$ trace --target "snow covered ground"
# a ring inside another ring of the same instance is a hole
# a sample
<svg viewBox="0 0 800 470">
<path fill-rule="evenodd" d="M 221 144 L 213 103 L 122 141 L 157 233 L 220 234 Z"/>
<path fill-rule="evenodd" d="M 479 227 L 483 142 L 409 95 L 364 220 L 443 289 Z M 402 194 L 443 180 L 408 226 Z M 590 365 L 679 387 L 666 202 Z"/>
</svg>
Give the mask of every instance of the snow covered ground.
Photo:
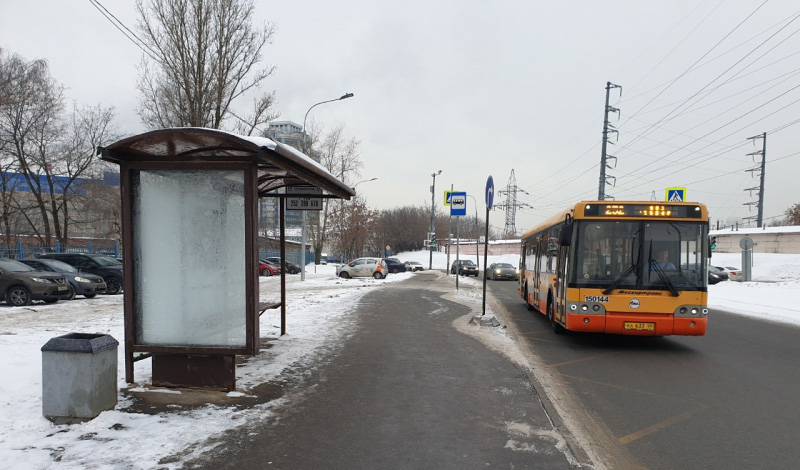
<svg viewBox="0 0 800 470">
<path fill-rule="evenodd" d="M 25 307 L 0 306 L 0 367 L 3 371 L 0 389 L 0 459 L 8 469 L 124 469 L 179 468 L 182 462 L 162 459 L 192 448 L 186 459 L 204 451 L 197 445 L 210 436 L 254 419 L 264 418 L 287 397 L 249 408 L 210 405 L 196 409 L 177 408 L 173 411 L 151 415 L 130 411 L 132 400 L 122 393 L 117 409 L 105 412 L 90 422 L 77 425 L 54 425 L 42 416 L 41 347 L 51 338 L 73 332 L 109 334 L 122 343 L 124 338 L 122 295 L 77 300 L 49 305 L 38 303 Z M 312 363 L 314 356 L 332 348 L 353 330 L 352 307 L 360 297 L 376 288 L 391 288 L 391 284 L 416 275 L 409 273 L 391 275 L 385 280 L 343 280 L 335 278 L 335 265 L 317 266 L 310 265 L 303 283 L 297 275 L 287 277 L 287 336 L 280 337 L 279 311 L 268 311 L 261 318 L 261 336 L 275 338 L 272 346 L 237 368 L 237 390 L 227 394 L 231 397 L 247 396 L 255 386 L 277 379 L 289 367 Z M 754 254 L 753 282 L 743 283 L 728 281 L 709 287 L 709 307 L 800 326 L 800 308 L 794 301 L 800 297 L 800 255 Z M 174 390 L 157 390 L 150 386 L 150 360 L 136 362 L 135 376 L 139 385 L 131 390 L 143 393 L 181 393 Z M 279 278 L 261 278 L 261 301 L 279 298 Z M 713 265 L 741 267 L 740 254 L 714 254 Z M 398 254 L 400 261 L 415 260 L 428 267 L 429 252 Z M 119 389 L 125 389 L 123 347 L 119 345 Z M 489 256 L 489 262 L 518 263 L 518 255 Z M 434 253 L 433 268 L 446 270 L 447 260 L 445 254 Z M 462 289 L 480 285 L 475 279 L 462 279 Z M 464 297 L 480 304 L 480 295 Z M 712 316 L 708 328 L 714 328 Z"/>
</svg>

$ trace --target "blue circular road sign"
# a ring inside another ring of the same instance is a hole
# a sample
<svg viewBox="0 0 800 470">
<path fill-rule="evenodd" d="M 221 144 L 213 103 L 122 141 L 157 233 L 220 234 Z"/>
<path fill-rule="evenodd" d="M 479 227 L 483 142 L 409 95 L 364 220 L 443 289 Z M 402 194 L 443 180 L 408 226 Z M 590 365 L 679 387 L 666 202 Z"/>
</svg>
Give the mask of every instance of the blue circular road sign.
<svg viewBox="0 0 800 470">
<path fill-rule="evenodd" d="M 487 206 L 487 209 L 492 209 L 493 204 L 494 192 L 494 188 L 493 179 L 491 175 L 490 175 L 487 180 L 485 192 L 485 198 Z"/>
</svg>

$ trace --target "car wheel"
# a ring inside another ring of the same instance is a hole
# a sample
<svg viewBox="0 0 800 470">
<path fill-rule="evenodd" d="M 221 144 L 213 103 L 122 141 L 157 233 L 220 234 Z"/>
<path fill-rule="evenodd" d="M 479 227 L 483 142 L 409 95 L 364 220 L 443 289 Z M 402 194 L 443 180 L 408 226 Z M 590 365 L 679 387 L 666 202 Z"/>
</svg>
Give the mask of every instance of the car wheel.
<svg viewBox="0 0 800 470">
<path fill-rule="evenodd" d="M 22 286 L 17 286 L 10 288 L 6 295 L 6 302 L 13 306 L 25 306 L 31 304 L 31 296 L 30 292 L 26 287 Z"/>
<path fill-rule="evenodd" d="M 105 280 L 107 287 L 106 294 L 113 295 L 119 294 L 121 292 L 122 288 L 121 280 L 118 278 L 112 276 L 108 276 Z"/>
<path fill-rule="evenodd" d="M 63 299 L 68 300 L 72 300 L 75 298 L 76 294 L 75 288 L 70 284 L 68 286 L 68 295 Z"/>
<path fill-rule="evenodd" d="M 340 273 L 340 277 L 346 279 L 350 278 L 349 272 L 343 271 Z"/>
<path fill-rule="evenodd" d="M 84 297 L 90 299 L 94 298 L 98 294 L 85 294 Z"/>
<path fill-rule="evenodd" d="M 272 275 L 271 271 L 269 269 L 265 269 L 261 271 L 261 275 L 264 276 L 268 277 Z"/>
<path fill-rule="evenodd" d="M 373 275 L 373 278 L 376 279 L 383 279 L 383 275 L 379 272 L 375 272 Z"/>
</svg>

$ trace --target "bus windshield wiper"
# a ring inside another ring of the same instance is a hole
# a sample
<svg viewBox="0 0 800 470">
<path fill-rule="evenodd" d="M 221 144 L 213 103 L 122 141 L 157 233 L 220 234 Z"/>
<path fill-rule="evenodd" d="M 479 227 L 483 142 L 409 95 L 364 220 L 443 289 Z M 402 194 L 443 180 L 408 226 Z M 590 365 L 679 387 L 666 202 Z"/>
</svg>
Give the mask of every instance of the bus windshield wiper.
<svg viewBox="0 0 800 470">
<path fill-rule="evenodd" d="M 638 266 L 637 264 L 632 264 L 602 292 L 604 295 L 608 295 L 620 284 L 633 272 L 637 270 Z"/>
<path fill-rule="evenodd" d="M 661 280 L 665 283 L 670 292 L 672 296 L 676 297 L 680 295 L 672 282 L 655 260 L 651 258 L 649 261 L 650 265 L 650 269 L 656 272 Z"/>
</svg>

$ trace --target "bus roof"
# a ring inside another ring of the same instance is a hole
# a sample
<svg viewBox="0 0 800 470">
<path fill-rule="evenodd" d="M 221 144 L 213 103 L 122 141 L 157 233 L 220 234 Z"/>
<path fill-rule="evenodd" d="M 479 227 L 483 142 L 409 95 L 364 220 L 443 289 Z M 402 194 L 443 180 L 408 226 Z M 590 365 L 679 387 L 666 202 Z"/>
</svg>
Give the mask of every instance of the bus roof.
<svg viewBox="0 0 800 470">
<path fill-rule="evenodd" d="M 651 207 L 655 206 L 668 208 L 671 207 L 696 207 L 700 209 L 700 216 L 694 220 L 708 221 L 708 213 L 705 205 L 697 202 L 671 202 L 649 201 L 596 201 L 581 201 L 549 218 L 526 232 L 522 236 L 523 240 L 546 229 L 564 222 L 568 215 L 574 219 L 591 219 L 598 220 L 610 218 L 605 215 L 587 215 L 586 210 L 587 206 L 617 206 L 621 209 L 627 206 L 644 206 Z M 623 217 L 627 220 L 639 220 L 652 219 L 652 217 L 642 216 L 637 216 L 628 214 Z M 618 216 L 613 215 L 610 217 L 617 217 L 622 218 L 622 215 Z"/>
</svg>

